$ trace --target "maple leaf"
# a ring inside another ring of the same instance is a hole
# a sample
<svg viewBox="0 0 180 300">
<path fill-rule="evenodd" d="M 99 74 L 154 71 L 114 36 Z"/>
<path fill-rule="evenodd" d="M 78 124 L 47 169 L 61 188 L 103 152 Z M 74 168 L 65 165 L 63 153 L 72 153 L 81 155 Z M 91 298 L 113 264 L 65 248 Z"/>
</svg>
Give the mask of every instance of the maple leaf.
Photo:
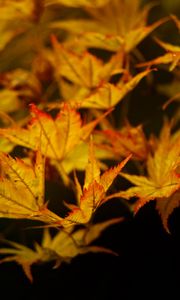
<svg viewBox="0 0 180 300">
<path fill-rule="evenodd" d="M 130 153 L 134 154 L 133 155 L 133 159 L 142 160 L 146 160 L 149 152 L 149 146 L 141 126 L 133 127 L 130 124 L 126 123 L 126 125 L 122 129 L 118 130 L 109 129 L 101 131 L 100 133 L 103 137 L 102 143 L 104 146 L 106 148 L 111 152 L 118 158 L 120 156 L 125 157 Z"/>
<path fill-rule="evenodd" d="M 180 60 L 180 47 L 178 46 L 163 42 L 157 38 L 155 38 L 156 42 L 164 49 L 168 52 L 167 53 L 150 61 L 143 63 L 138 64 L 139 67 L 145 66 L 149 66 L 163 64 L 170 64 L 169 70 L 171 71 L 174 70 L 175 67 L 179 66 Z"/>
<path fill-rule="evenodd" d="M 68 175 L 71 171 L 76 170 L 84 171 L 86 167 L 88 159 L 88 144 L 83 142 L 81 142 L 70 152 L 67 154 L 66 159 L 62 161 L 62 166 L 66 171 Z M 97 138 L 97 134 L 94 134 L 93 137 L 95 141 L 95 152 L 97 159 L 101 160 L 106 159 L 114 159 L 114 154 L 104 147 L 101 146 L 101 141 L 98 141 Z M 101 165 L 102 167 L 102 162 Z"/>
<path fill-rule="evenodd" d="M 4 153 L 0 153 L 1 176 L 0 179 L 0 217 L 11 218 L 16 218 L 20 219 L 24 218 L 43 221 L 49 223 L 62 219 L 52 212 L 48 210 L 44 201 L 44 160 L 41 155 L 40 151 L 37 151 L 35 164 L 32 166 L 27 164 L 22 160 L 18 158 L 15 159 L 8 155 Z"/>
<path fill-rule="evenodd" d="M 122 65 L 122 57 L 119 53 L 115 55 L 113 55 L 109 62 L 103 64 L 103 61 L 86 51 L 84 53 L 78 54 L 68 49 L 63 45 L 59 43 L 54 35 L 52 35 L 51 39 L 55 56 L 54 59 L 51 55 L 51 59 L 54 66 L 56 72 L 56 76 L 62 76 L 64 77 L 73 83 L 79 86 L 84 87 L 90 90 L 95 88 L 99 86 L 102 82 L 107 81 L 112 75 L 123 72 Z"/>
<path fill-rule="evenodd" d="M 146 70 L 132 77 L 127 70 L 122 69 L 123 59 L 123 55 L 119 52 L 111 57 L 111 59 L 106 63 L 87 52 L 80 54 L 70 51 L 57 41 L 56 37 L 52 36 L 51 38 L 55 56 L 50 58 L 52 64 L 55 70 L 56 78 L 60 85 L 60 94 L 62 89 L 62 91 L 65 96 L 66 101 L 73 107 L 86 108 L 107 109 L 116 105 L 120 101 L 122 100 L 125 95 L 135 88 L 142 78 L 148 75 L 151 70 Z M 108 82 L 112 75 L 122 74 L 125 73 L 115 85 Z M 65 77 L 68 81 L 64 80 Z"/>
<path fill-rule="evenodd" d="M 5 240 L 4 242 L 12 247 L 2 248 L 0 250 L 0 254 L 5 255 L 9 255 L 1 259 L 0 258 L 0 263 L 8 262 L 13 261 L 21 265 L 26 276 L 32 283 L 33 279 L 31 268 L 32 265 L 39 262 L 43 263 L 51 261 L 55 261 L 55 267 L 57 267 L 63 262 L 68 262 L 74 257 L 80 254 L 84 254 L 88 252 L 103 252 L 113 254 L 117 254 L 111 250 L 102 247 L 90 245 L 94 240 L 98 238 L 101 233 L 108 227 L 114 224 L 121 222 L 124 218 L 117 218 L 93 225 L 87 230 L 86 228 L 75 230 L 77 231 L 72 232 L 73 228 L 67 232 L 61 229 L 53 238 L 47 229 L 44 230 L 43 236 L 41 244 L 35 243 L 33 250 L 25 246 L 15 242 Z"/>
<path fill-rule="evenodd" d="M 67 30 L 72 33 L 79 34 L 79 40 L 81 44 L 84 44 L 88 47 L 94 47 L 101 48 L 112 51 L 117 51 L 121 49 L 126 52 L 130 52 L 134 48 L 149 34 L 160 25 L 167 20 L 167 18 L 158 21 L 148 26 L 146 25 L 146 21 L 148 13 L 153 4 L 140 8 L 140 1 L 137 0 L 132 2 L 133 1 L 112 0 L 107 2 L 107 4 L 101 7 L 86 8 L 86 9 L 92 19 L 70 20 L 54 22 L 53 27 L 60 28 Z M 121 18 L 118 18 L 120 14 Z"/>
<path fill-rule="evenodd" d="M 7 262 L 15 261 L 16 262 L 22 266 L 24 272 L 28 279 L 29 279 L 32 283 L 33 279 L 31 272 L 31 265 L 39 261 L 41 257 L 38 252 L 35 251 L 25 246 L 15 242 L 7 241 L 5 242 L 9 244 L 9 245 L 13 247 L 14 248 L 2 248 L 0 249 L 0 253 L 8 255 L 8 256 L 0 260 L 0 263 Z"/>
<path fill-rule="evenodd" d="M 57 115 L 54 120 L 49 114 L 44 112 L 40 110 L 33 104 L 31 106 L 31 112 L 33 116 L 29 124 L 26 129 L 19 127 L 15 124 L 13 127 L 0 129 L 0 135 L 5 137 L 15 144 L 23 146 L 31 149 L 36 150 L 40 140 L 42 154 L 43 154 L 50 158 L 61 174 L 61 162 L 66 159 L 79 143 L 81 143 L 87 139 L 95 127 L 109 112 L 107 112 L 95 120 L 87 124 L 82 125 L 82 121 L 80 115 L 76 110 L 71 108 L 69 104 L 65 104 Z"/>
<path fill-rule="evenodd" d="M 139 199 L 135 208 L 135 211 L 137 211 L 145 204 L 149 201 L 161 198 L 168 198 L 172 196 L 180 187 L 180 178 L 178 173 L 180 148 L 180 141 L 179 134 L 175 135 L 171 137 L 170 132 L 170 124 L 165 124 L 164 128 L 163 128 L 158 142 L 154 151 L 154 155 L 149 155 L 147 162 L 147 170 L 148 176 L 141 176 L 122 173 L 119 174 L 128 180 L 136 186 L 130 187 L 127 191 L 121 192 L 114 194 L 114 197 L 123 197 L 127 199 L 134 197 L 138 197 Z"/>
<path fill-rule="evenodd" d="M 100 176 L 100 169 L 97 161 L 94 154 L 93 141 L 92 143 L 92 139 L 89 148 L 89 157 L 87 166 L 85 170 L 85 179 L 83 188 L 81 191 L 80 185 L 76 177 L 76 182 L 78 194 L 78 206 L 74 205 L 72 206 L 72 210 L 60 223 L 63 227 L 67 227 L 71 226 L 75 224 L 84 223 L 88 223 L 90 220 L 93 214 L 96 210 L 105 200 L 106 193 L 114 180 L 117 176 L 121 170 L 131 157 L 130 155 L 115 167 L 110 169 L 106 171 Z"/>
<path fill-rule="evenodd" d="M 123 79 L 119 81 L 116 85 L 109 83 L 105 83 L 101 84 L 98 88 L 91 92 L 89 96 L 83 97 L 81 101 L 80 99 L 71 101 L 69 102 L 75 105 L 79 105 L 82 108 L 90 108 L 103 109 L 107 109 L 113 107 L 121 101 L 129 92 L 133 90 L 143 77 L 147 76 L 151 70 L 146 70 L 142 72 L 129 79 L 127 82 L 123 82 Z"/>
</svg>

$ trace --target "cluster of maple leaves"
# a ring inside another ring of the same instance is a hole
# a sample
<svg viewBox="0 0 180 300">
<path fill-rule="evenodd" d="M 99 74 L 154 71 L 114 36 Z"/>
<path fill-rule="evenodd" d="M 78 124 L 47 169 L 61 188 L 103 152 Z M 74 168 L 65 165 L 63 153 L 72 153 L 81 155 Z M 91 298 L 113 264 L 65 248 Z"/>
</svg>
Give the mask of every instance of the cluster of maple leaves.
<svg viewBox="0 0 180 300">
<path fill-rule="evenodd" d="M 49 229 L 45 228 L 41 244 L 35 242 L 34 249 L 6 240 L 4 242 L 12 247 L 0 247 L 0 253 L 6 256 L 0 262 L 15 261 L 22 266 L 28 278 L 32 281 L 31 265 L 38 262 L 55 261 L 55 266 L 59 266 L 62 261 L 70 261 L 74 256 L 91 251 L 113 253 L 113 251 L 91 244 L 105 228 L 123 220 L 119 218 L 93 224 L 93 218 L 97 209 L 112 198 L 137 199 L 134 208 L 135 212 L 150 200 L 156 200 L 156 207 L 160 214 L 164 228 L 168 231 L 168 219 L 174 208 L 179 207 L 180 195 L 179 157 L 180 151 L 180 132 L 177 127 L 180 110 L 170 120 L 166 119 L 158 137 L 152 134 L 149 138 L 145 134 L 142 125 L 134 127 L 128 121 L 120 127 L 113 125 L 112 118 L 117 106 L 138 84 L 143 78 L 153 74 L 153 66 L 167 65 L 174 78 L 171 85 L 159 86 L 159 91 L 166 94 L 170 100 L 164 104 L 164 108 L 173 101 L 178 101 L 180 97 L 179 83 L 180 47 L 155 38 L 155 42 L 167 52 L 147 62 L 137 48 L 143 39 L 165 22 L 173 22 L 177 30 L 180 30 L 180 21 L 175 15 L 161 19 L 147 26 L 147 17 L 152 4 L 142 7 L 139 0 L 71 0 L 18 0 L 0 0 L 0 12 L 3 17 L 0 21 L 0 54 L 1 58 L 0 67 L 0 118 L 1 122 L 0 135 L 0 217 L 14 219 L 29 219 L 43 222 L 41 227 L 57 227 L 57 234 L 52 237 Z M 70 212 L 64 217 L 49 209 L 45 191 L 45 182 L 52 179 L 47 173 L 48 165 L 57 172 L 59 178 L 67 188 L 73 190 L 76 200 L 75 205 L 70 201 L 65 203 Z M 118 174 L 133 184 L 127 189 L 113 193 L 108 191 Z M 135 175 L 129 173 L 126 164 L 131 160 L 138 167 Z M 84 182 L 83 187 L 78 178 L 78 171 L 84 171 Z M 21 158 L 14 154 L 18 145 L 22 151 Z M 106 160 L 116 161 L 113 166 L 107 167 Z M 98 51 L 104 51 L 105 55 L 98 56 Z M 61 15 L 61 10 L 66 7 L 66 13 Z M 120 171 L 125 165 L 126 173 Z M 96 49 L 97 53 L 89 50 Z"/>
</svg>

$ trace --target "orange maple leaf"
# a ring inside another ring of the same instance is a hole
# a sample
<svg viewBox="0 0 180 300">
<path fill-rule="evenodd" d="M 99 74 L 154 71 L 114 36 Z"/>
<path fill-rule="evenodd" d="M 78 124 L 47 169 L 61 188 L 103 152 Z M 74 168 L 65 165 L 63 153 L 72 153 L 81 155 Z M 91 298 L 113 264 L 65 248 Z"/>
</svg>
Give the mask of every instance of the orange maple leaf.
<svg viewBox="0 0 180 300">
<path fill-rule="evenodd" d="M 180 141 L 179 134 L 170 135 L 170 125 L 166 123 L 161 132 L 160 138 L 155 145 L 154 154 L 149 156 L 147 162 L 147 176 L 142 176 L 120 173 L 120 175 L 131 182 L 134 186 L 125 191 L 119 192 L 109 197 L 122 197 L 128 199 L 133 197 L 137 197 L 138 199 L 135 209 L 136 212 L 150 200 L 163 199 L 167 202 L 169 197 L 173 197 L 174 193 L 178 191 L 180 187 L 180 178 L 178 170 L 180 163 L 179 157 L 180 155 Z M 163 200 L 159 200 L 159 204 Z"/>
<path fill-rule="evenodd" d="M 83 189 L 80 188 L 80 184 L 78 182 L 76 177 L 77 188 L 78 192 L 78 206 L 73 205 L 72 210 L 67 217 L 60 222 L 63 227 L 67 227 L 71 226 L 75 224 L 84 223 L 88 223 L 93 215 L 97 208 L 105 202 L 106 193 L 109 188 L 114 180 L 120 172 L 121 170 L 131 157 L 130 155 L 115 167 L 110 169 L 106 171 L 100 176 L 100 169 L 97 161 L 94 154 L 93 145 L 92 140 L 89 149 L 89 160 L 85 172 L 85 179 Z"/>
</svg>

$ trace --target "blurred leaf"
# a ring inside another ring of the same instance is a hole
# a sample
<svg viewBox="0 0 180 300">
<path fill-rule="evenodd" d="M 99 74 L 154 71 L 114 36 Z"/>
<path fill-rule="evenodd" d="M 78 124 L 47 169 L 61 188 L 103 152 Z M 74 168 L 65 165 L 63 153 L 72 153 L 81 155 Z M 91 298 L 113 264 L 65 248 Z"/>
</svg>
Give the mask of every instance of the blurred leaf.
<svg viewBox="0 0 180 300">
<path fill-rule="evenodd" d="M 40 245 L 36 243 L 33 250 L 21 244 L 5 240 L 5 243 L 11 246 L 11 248 L 9 247 L 0 249 L 0 254 L 9 255 L 1 259 L 0 262 L 1 263 L 13 261 L 21 265 L 26 276 L 32 283 L 33 277 L 31 271 L 31 266 L 36 263 L 44 263 L 50 261 L 55 261 L 55 267 L 58 267 L 62 261 L 68 262 L 74 257 L 80 254 L 84 254 L 88 252 L 103 252 L 111 254 L 115 254 L 114 252 L 108 249 L 101 247 L 94 246 L 88 245 L 98 238 L 101 233 L 108 227 L 114 224 L 121 222 L 123 218 L 118 218 L 110 220 L 104 222 L 92 225 L 88 232 L 86 228 L 80 229 L 72 233 L 61 230 L 53 237 L 52 237 L 47 229 L 44 230 L 42 241 Z"/>
<path fill-rule="evenodd" d="M 112 51 L 117 51 L 121 49 L 126 52 L 130 52 L 134 48 L 149 34 L 155 29 L 168 19 L 159 20 L 151 25 L 147 26 L 147 16 L 151 7 L 154 5 L 150 4 L 140 8 L 140 1 L 138 0 L 133 1 L 133 2 L 129 0 L 125 1 L 121 0 L 111 0 L 105 5 L 99 8 L 88 8 L 87 11 L 92 19 L 73 20 L 59 21 L 52 24 L 53 27 L 60 28 L 64 29 L 72 33 L 79 34 L 79 42 L 86 45 L 88 47 L 101 48 L 106 49 Z M 120 14 L 121 18 L 118 18 Z"/>
</svg>

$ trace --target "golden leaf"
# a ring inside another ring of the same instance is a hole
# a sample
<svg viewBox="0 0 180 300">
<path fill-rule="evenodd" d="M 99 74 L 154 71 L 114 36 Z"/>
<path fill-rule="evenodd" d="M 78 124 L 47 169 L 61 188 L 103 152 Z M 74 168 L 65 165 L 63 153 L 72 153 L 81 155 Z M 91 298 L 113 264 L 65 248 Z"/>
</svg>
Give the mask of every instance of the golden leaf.
<svg viewBox="0 0 180 300">
<path fill-rule="evenodd" d="M 127 94 L 135 88 L 143 77 L 147 76 L 151 71 L 152 70 L 146 70 L 142 72 L 129 79 L 127 82 L 123 82 L 123 80 L 120 80 L 116 85 L 109 83 L 103 83 L 92 92 L 90 92 L 90 95 L 85 97 L 86 96 L 82 97 L 82 100 L 78 99 L 79 100 L 74 100 L 74 99 L 69 101 L 72 105 L 81 107 L 82 108 L 90 108 L 103 109 L 107 109 L 113 107 L 121 101 L 126 95 Z"/>
<path fill-rule="evenodd" d="M 140 1 L 138 0 L 132 2 L 131 0 L 126 1 L 118 0 L 113 0 L 106 2 L 108 3 L 101 7 L 86 8 L 87 11 L 92 19 L 73 20 L 59 21 L 52 24 L 53 27 L 60 28 L 64 29 L 72 33 L 79 34 L 79 40 L 81 44 L 84 44 L 88 47 L 102 48 L 108 50 L 113 51 L 117 51 L 121 49 L 124 51 L 129 52 L 134 48 L 149 34 L 160 25 L 167 20 L 167 18 L 159 20 L 151 25 L 147 26 L 147 16 L 150 9 L 153 5 L 152 4 L 144 6 L 143 8 L 140 8 Z"/>
<path fill-rule="evenodd" d="M 39 262 L 44 263 L 50 261 L 55 261 L 55 267 L 58 267 L 63 261 L 68 262 L 74 257 L 80 254 L 84 254 L 88 252 L 103 252 L 113 254 L 117 254 L 110 250 L 102 247 L 92 246 L 89 244 L 91 243 L 100 236 L 101 233 L 108 227 L 114 224 L 121 222 L 124 218 L 117 218 L 92 225 L 88 230 L 85 228 L 74 231 L 75 232 L 61 230 L 52 238 L 48 230 L 46 228 L 44 231 L 42 240 L 41 245 L 36 243 L 33 250 L 21 244 L 5 240 L 4 242 L 10 245 L 12 247 L 2 248 L 0 250 L 0 254 L 5 255 L 9 255 L 0 260 L 0 263 L 14 261 L 22 266 L 23 270 L 25 274 L 32 283 L 33 279 L 31 268 L 32 265 Z"/>
<path fill-rule="evenodd" d="M 74 206 L 71 212 L 60 222 L 63 227 L 67 227 L 71 226 L 75 224 L 84 223 L 88 223 L 90 220 L 93 214 L 96 210 L 105 200 L 106 193 L 109 188 L 114 180 L 120 172 L 121 170 L 131 157 L 130 155 L 115 167 L 110 169 L 106 171 L 100 176 L 100 171 L 98 163 L 95 158 L 93 145 L 92 140 L 89 147 L 89 158 L 87 166 L 85 170 L 85 180 L 84 184 L 80 198 L 78 202 L 78 206 Z"/>
<path fill-rule="evenodd" d="M 48 114 L 40 110 L 33 104 L 31 106 L 31 112 L 33 116 L 27 128 L 28 129 L 21 128 L 16 126 L 8 128 L 0 129 L 0 134 L 16 144 L 35 150 L 36 150 L 40 139 L 41 143 L 41 150 L 43 154 L 55 160 L 62 161 L 76 145 L 82 141 L 88 138 L 92 131 L 95 127 L 108 112 L 102 115 L 97 119 L 83 126 L 82 121 L 80 115 L 76 110 L 71 108 L 68 104 L 64 104 L 60 112 L 56 117 L 55 120 Z"/>
<path fill-rule="evenodd" d="M 166 123 L 163 129 L 162 129 L 160 138 L 155 147 L 153 155 L 149 155 L 147 162 L 147 176 L 141 176 L 122 173 L 120 175 L 128 180 L 136 186 L 130 187 L 127 191 L 121 192 L 113 195 L 116 196 L 123 197 L 127 199 L 133 197 L 138 197 L 138 201 L 135 209 L 136 211 L 145 204 L 149 201 L 161 198 L 167 198 L 173 195 L 180 187 L 180 178 L 178 173 L 180 149 L 180 141 L 179 134 L 171 137 L 170 132 L 170 125 Z"/>
<path fill-rule="evenodd" d="M 35 164 L 32 166 L 27 164 L 22 160 L 17 158 L 15 159 L 10 156 L 3 153 L 0 154 L 1 177 L 0 180 L 0 217 L 11 218 L 15 218 L 22 219 L 22 218 L 38 220 L 43 221 L 48 223 L 55 222 L 62 219 L 60 217 L 48 210 L 44 201 L 44 160 L 41 155 L 40 151 L 37 151 Z"/>
</svg>

